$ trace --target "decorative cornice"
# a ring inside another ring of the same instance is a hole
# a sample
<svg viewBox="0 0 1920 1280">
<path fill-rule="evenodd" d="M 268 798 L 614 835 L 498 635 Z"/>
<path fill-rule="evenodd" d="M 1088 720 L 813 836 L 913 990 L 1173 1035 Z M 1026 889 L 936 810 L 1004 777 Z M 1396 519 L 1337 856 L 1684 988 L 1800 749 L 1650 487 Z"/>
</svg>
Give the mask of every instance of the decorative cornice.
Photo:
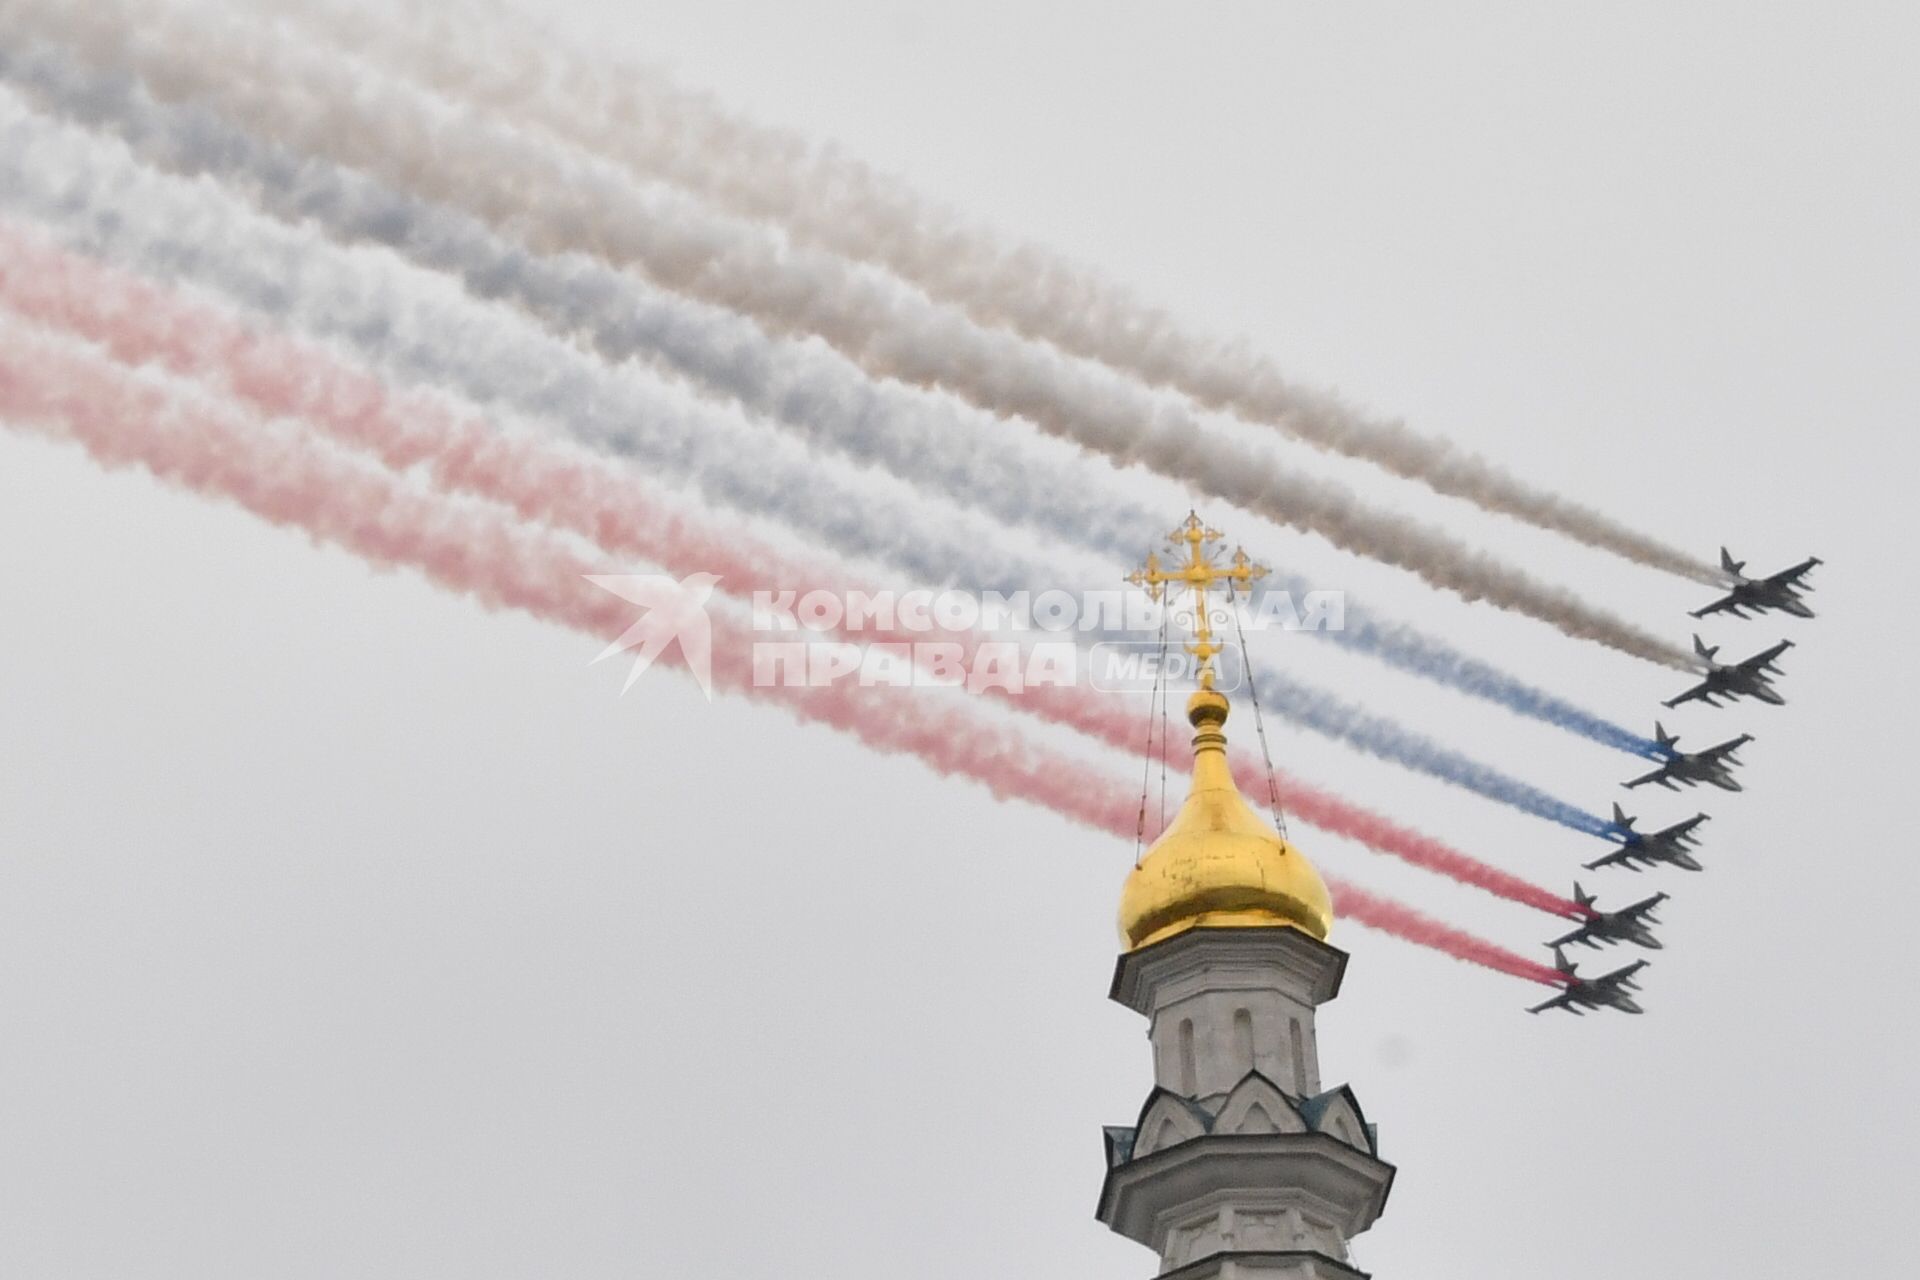
<svg viewBox="0 0 1920 1280">
<path fill-rule="evenodd" d="M 1279 1193 L 1295 1193 L 1327 1206 L 1348 1238 L 1362 1232 L 1382 1214 L 1396 1172 L 1395 1167 L 1327 1133 L 1307 1133 L 1251 1135 L 1209 1134 L 1193 1138 L 1110 1168 L 1103 1184 L 1096 1216 L 1115 1231 L 1156 1249 L 1155 1228 L 1169 1210 L 1219 1193 L 1255 1187 Z"/>
<path fill-rule="evenodd" d="M 1110 989 L 1110 998 L 1146 1016 L 1152 1016 L 1152 991 L 1165 983 L 1215 967 L 1254 962 L 1269 964 L 1301 980 L 1305 998 L 1315 1006 L 1337 997 L 1348 954 L 1297 929 L 1264 927 L 1196 928 L 1119 957 Z"/>
<path fill-rule="evenodd" d="M 1332 1280 L 1371 1280 L 1370 1274 L 1358 1270 L 1347 1263 L 1315 1251 L 1291 1250 L 1287 1251 L 1229 1251 L 1213 1254 L 1161 1275 L 1157 1280 L 1212 1280 L 1222 1274 L 1226 1265 L 1232 1263 L 1275 1266 L 1298 1262 L 1311 1266 L 1316 1276 Z"/>
</svg>

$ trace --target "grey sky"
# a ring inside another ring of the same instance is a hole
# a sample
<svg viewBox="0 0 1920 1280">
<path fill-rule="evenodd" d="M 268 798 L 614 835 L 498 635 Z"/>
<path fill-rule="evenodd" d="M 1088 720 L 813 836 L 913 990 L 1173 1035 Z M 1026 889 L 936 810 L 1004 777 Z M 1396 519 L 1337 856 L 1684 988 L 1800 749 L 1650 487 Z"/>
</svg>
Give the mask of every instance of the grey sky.
<svg viewBox="0 0 1920 1280">
<path fill-rule="evenodd" d="M 736 700 L 705 705 L 690 682 L 649 676 L 626 699 L 594 640 L 479 608 L 62 450 L 0 432 L 0 1272 L 29 1277 L 1145 1276 L 1153 1262 L 1093 1222 L 1102 1124 L 1131 1120 L 1151 1078 L 1141 1026 L 1104 1000 L 1127 847 Z M 1920 292 L 1918 21 L 1904 6 L 1350 6 L 987 4 L 564 5 L 573 36 L 667 65 L 763 117 L 832 138 L 961 207 L 1110 269 L 1208 329 L 1246 333 L 1284 365 L 1709 554 L 1725 539 L 1759 568 L 1821 554 L 1814 623 L 1720 622 L 1708 635 L 1739 655 L 1790 634 L 1785 707 L 1673 713 L 1687 746 L 1753 731 L 1746 794 L 1632 795 L 1647 824 L 1709 810 L 1702 875 L 1585 874 L 1604 902 L 1672 891 L 1642 1019 L 1527 1019 L 1531 988 L 1348 926 L 1349 986 L 1321 1024 L 1326 1075 L 1352 1082 L 1402 1176 L 1357 1260 L 1385 1280 L 1885 1271 L 1908 1254 L 1900 1211 L 1915 1188 L 1910 900 L 1918 880 L 1900 821 L 1915 721 L 1906 561 Z M 1288 534 L 1210 511 L 1249 545 L 1638 726 L 1682 681 Z M 1264 652 L 1578 802 L 1604 808 L 1635 762 L 1293 636 Z M 1598 844 L 1274 725 L 1281 762 L 1559 889 Z M 1297 449 L 1289 453 L 1683 639 L 1700 591 Z M 1321 864 L 1534 953 L 1553 923 L 1319 835 L 1302 839 Z"/>
</svg>

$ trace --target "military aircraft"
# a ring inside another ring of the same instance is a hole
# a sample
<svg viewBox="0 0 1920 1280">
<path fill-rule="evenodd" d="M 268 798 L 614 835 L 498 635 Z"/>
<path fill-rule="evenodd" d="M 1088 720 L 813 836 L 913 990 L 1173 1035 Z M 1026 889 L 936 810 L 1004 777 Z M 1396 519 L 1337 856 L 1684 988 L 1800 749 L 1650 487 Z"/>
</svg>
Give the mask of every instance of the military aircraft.
<svg viewBox="0 0 1920 1280">
<path fill-rule="evenodd" d="M 1614 1008 L 1630 1014 L 1639 1014 L 1644 1011 L 1626 992 L 1638 989 L 1633 977 L 1648 963 L 1642 960 L 1597 978 L 1583 979 L 1577 976 L 1577 966 L 1567 960 L 1559 945 L 1554 945 L 1556 965 L 1565 983 L 1565 988 L 1553 998 L 1529 1009 L 1530 1014 L 1563 1007 L 1576 1015 L 1582 1015 L 1584 1009 Z"/>
<path fill-rule="evenodd" d="M 1587 914 L 1576 930 L 1550 944 L 1556 948 L 1577 944 L 1598 950 L 1602 944 L 1608 945 L 1628 941 L 1649 949 L 1662 949 L 1662 944 L 1654 936 L 1650 926 L 1657 922 L 1653 911 L 1669 897 L 1664 891 L 1618 911 L 1606 912 L 1593 909 L 1594 899 L 1576 882 L 1574 886 L 1574 899 Z"/>
<path fill-rule="evenodd" d="M 1743 790 L 1741 786 L 1732 776 L 1730 766 L 1737 763 L 1736 752 L 1753 738 L 1745 734 L 1694 753 L 1681 752 L 1673 748 L 1679 738 L 1667 734 L 1662 726 L 1656 722 L 1656 740 L 1667 752 L 1667 757 L 1658 769 L 1622 784 L 1629 789 L 1648 783 L 1656 783 L 1670 790 L 1678 791 L 1677 782 L 1690 786 L 1704 782 L 1731 791 Z"/>
<path fill-rule="evenodd" d="M 1724 546 L 1721 550 L 1721 564 L 1731 583 L 1731 588 L 1725 597 L 1691 613 L 1695 619 L 1719 612 L 1729 612 L 1740 618 L 1776 609 L 1804 618 L 1815 616 L 1800 595 L 1806 588 L 1802 581 L 1811 569 L 1823 563 L 1819 558 L 1813 557 L 1768 577 L 1756 579 L 1746 577 L 1742 572 L 1745 561 L 1734 561 Z"/>
<path fill-rule="evenodd" d="M 1633 829 L 1636 819 L 1625 814 L 1617 802 L 1614 806 L 1614 827 L 1621 840 L 1621 847 L 1595 861 L 1584 864 L 1586 869 L 1598 869 L 1618 864 L 1636 872 L 1642 868 L 1665 864 L 1693 871 L 1703 870 L 1702 866 L 1689 851 L 1700 838 L 1693 831 L 1709 817 L 1704 813 L 1660 831 L 1644 834 Z"/>
<path fill-rule="evenodd" d="M 1699 700 L 1718 708 L 1721 699 L 1731 701 L 1750 696 L 1772 705 L 1783 705 L 1785 700 L 1773 686 L 1770 673 L 1778 673 L 1777 660 L 1794 642 L 1785 640 L 1738 663 L 1722 664 L 1715 661 L 1719 646 L 1708 646 L 1695 634 L 1694 643 L 1695 651 L 1707 666 L 1704 677 L 1698 684 L 1663 704 L 1671 709 L 1690 700 Z"/>
</svg>

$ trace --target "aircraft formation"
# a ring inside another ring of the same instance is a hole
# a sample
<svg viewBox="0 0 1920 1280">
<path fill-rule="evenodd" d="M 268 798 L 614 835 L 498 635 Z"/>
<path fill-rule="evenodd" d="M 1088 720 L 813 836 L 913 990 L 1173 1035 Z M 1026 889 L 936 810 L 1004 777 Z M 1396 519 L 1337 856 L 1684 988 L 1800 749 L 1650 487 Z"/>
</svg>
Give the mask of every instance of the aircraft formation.
<svg viewBox="0 0 1920 1280">
<path fill-rule="evenodd" d="M 1611 1009 L 1631 1014 L 1644 1012 L 1633 996 L 1644 959 L 1596 977 L 1583 977 L 1565 952 L 1569 946 L 1599 949 L 1627 942 L 1649 950 L 1662 948 L 1654 930 L 1656 909 L 1669 897 L 1663 891 L 1612 912 L 1598 908 L 1597 899 L 1576 882 L 1573 900 L 1579 911 L 1573 931 L 1550 942 L 1563 985 L 1557 995 L 1529 1009 L 1532 1014 L 1562 1008 L 1578 1016 L 1589 1010 Z M 1699 682 L 1662 703 L 1672 709 L 1693 701 L 1715 708 L 1747 698 L 1774 705 L 1785 703 L 1774 684 L 1780 658 L 1794 645 L 1787 639 L 1737 662 L 1718 662 L 1719 646 L 1709 646 L 1696 634 L 1693 646 L 1704 668 Z M 1764 578 L 1746 577 L 1744 565 L 1722 547 L 1721 566 L 1727 582 L 1726 594 L 1689 614 L 1696 619 L 1724 613 L 1743 619 L 1777 611 L 1803 619 L 1815 616 L 1805 601 L 1807 574 L 1823 562 L 1815 556 Z M 1606 837 L 1618 846 L 1611 852 L 1583 866 L 1590 871 L 1618 866 L 1635 872 L 1667 866 L 1693 872 L 1704 869 L 1693 853 L 1699 841 L 1698 829 L 1709 820 L 1704 811 L 1665 828 L 1644 833 L 1617 802 Z M 1628 790 L 1651 784 L 1673 791 L 1704 784 L 1731 792 L 1743 789 L 1733 774 L 1739 751 L 1754 738 L 1744 733 L 1693 752 L 1680 750 L 1678 737 L 1656 721 L 1657 768 L 1623 783 Z"/>
</svg>

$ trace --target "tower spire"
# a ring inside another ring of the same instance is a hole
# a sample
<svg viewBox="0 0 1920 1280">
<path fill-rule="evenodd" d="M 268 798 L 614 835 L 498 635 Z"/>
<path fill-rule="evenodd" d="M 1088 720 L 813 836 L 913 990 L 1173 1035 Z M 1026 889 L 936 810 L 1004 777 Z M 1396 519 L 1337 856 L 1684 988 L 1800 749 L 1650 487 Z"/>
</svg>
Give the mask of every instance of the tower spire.
<svg viewBox="0 0 1920 1280">
<path fill-rule="evenodd" d="M 1156 1084 L 1134 1126 L 1107 1129 L 1107 1174 L 1098 1211 L 1103 1223 L 1160 1254 L 1162 1276 L 1188 1280 L 1366 1280 L 1349 1261 L 1347 1243 L 1382 1212 L 1394 1170 L 1377 1155 L 1376 1135 L 1350 1089 L 1322 1087 L 1314 1012 L 1337 994 L 1347 957 L 1325 942 L 1332 919 L 1330 896 L 1310 861 L 1249 807 L 1235 785 L 1226 755 L 1227 697 L 1213 687 L 1219 647 L 1213 639 L 1209 594 L 1219 584 L 1247 585 L 1267 573 L 1238 550 L 1224 566 L 1218 559 L 1219 534 L 1192 515 L 1172 536 L 1176 561 L 1164 568 L 1156 555 L 1127 579 L 1154 595 L 1185 589 L 1194 593 L 1193 641 L 1199 685 L 1187 708 L 1195 733 L 1193 783 L 1179 813 L 1130 874 L 1123 892 L 1120 918 L 1123 946 L 1110 995 L 1148 1019 Z"/>
<path fill-rule="evenodd" d="M 1159 601 L 1175 591 L 1191 591 L 1194 605 L 1193 637 L 1186 647 L 1196 658 L 1199 687 L 1189 699 L 1186 716 L 1193 727 L 1193 772 L 1189 794 L 1171 823 L 1139 861 L 1123 892 L 1120 924 L 1125 945 L 1138 949 L 1193 927 L 1290 926 L 1325 940 L 1333 920 L 1328 890 L 1308 859 L 1250 807 L 1235 783 L 1226 750 L 1229 700 L 1213 686 L 1218 653 L 1211 620 L 1212 593 L 1226 583 L 1244 587 L 1268 573 L 1237 547 L 1227 564 L 1220 563 L 1221 534 L 1192 514 L 1168 537 L 1178 561 L 1165 568 L 1155 554 L 1128 579 Z"/>
</svg>

